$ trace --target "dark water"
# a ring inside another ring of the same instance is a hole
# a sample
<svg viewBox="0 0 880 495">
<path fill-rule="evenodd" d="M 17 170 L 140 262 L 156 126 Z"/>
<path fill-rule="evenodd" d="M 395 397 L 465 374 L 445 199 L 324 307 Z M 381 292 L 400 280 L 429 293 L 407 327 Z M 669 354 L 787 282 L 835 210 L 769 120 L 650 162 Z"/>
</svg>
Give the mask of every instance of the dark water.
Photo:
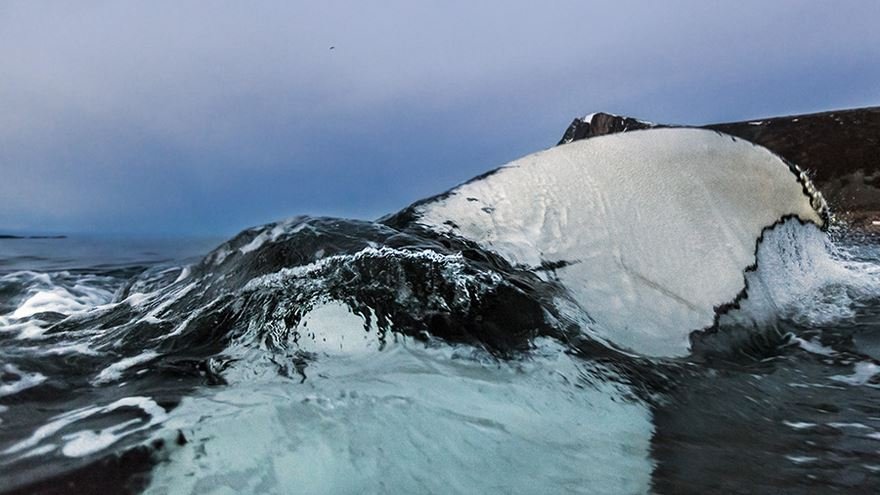
<svg viewBox="0 0 880 495">
<path fill-rule="evenodd" d="M 755 323 L 770 310 L 759 298 L 721 319 L 717 331 L 694 337 L 692 356 L 682 359 L 644 359 L 602 346 L 564 325 L 547 323 L 556 287 L 473 246 L 368 222 L 302 218 L 245 232 L 208 254 L 211 241 L 0 240 L 0 367 L 0 471 L 10 492 L 149 491 L 153 493 L 471 492 L 676 493 L 875 493 L 880 486 L 880 243 L 836 230 L 830 237 L 800 225 L 789 227 L 784 245 L 798 245 L 795 255 L 767 241 L 759 274 L 773 305 L 773 323 Z"/>
<path fill-rule="evenodd" d="M 74 235 L 61 238 L 40 238 L 0 239 L 0 273 L 31 270 L 41 272 L 72 271 L 84 271 L 100 272 L 115 269 L 139 269 L 166 262 L 181 262 L 193 257 L 200 257 L 221 242 L 223 238 L 146 238 L 106 237 L 82 235 Z"/>
</svg>

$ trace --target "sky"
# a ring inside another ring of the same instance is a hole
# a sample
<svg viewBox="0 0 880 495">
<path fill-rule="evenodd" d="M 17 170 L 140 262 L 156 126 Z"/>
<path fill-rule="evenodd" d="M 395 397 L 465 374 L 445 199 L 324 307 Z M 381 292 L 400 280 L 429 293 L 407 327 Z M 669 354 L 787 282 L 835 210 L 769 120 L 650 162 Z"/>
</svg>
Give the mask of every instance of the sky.
<svg viewBox="0 0 880 495">
<path fill-rule="evenodd" d="M 222 235 L 301 213 L 370 219 L 389 213 L 511 160 L 555 144 L 573 118 L 598 110 L 666 123 L 701 124 L 880 104 L 880 1 L 737 1 L 593 2 L 447 1 L 121 2 L 0 1 L 0 232 L 73 232 L 168 236 Z"/>
</svg>

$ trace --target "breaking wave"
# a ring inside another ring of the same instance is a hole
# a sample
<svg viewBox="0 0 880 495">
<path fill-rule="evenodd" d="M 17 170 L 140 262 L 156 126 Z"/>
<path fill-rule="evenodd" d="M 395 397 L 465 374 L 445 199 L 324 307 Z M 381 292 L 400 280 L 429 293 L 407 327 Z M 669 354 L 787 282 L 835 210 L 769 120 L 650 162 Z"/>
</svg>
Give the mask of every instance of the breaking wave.
<svg viewBox="0 0 880 495">
<path fill-rule="evenodd" d="M 133 277 L 105 271 L 12 272 L 0 275 L 0 357 L 4 366 L 0 391 L 0 467 L 14 489 L 33 486 L 34 480 L 101 478 L 114 466 L 106 457 L 126 455 L 129 488 L 154 492 L 202 492 L 219 485 L 251 494 L 295 486 L 299 492 L 534 492 L 550 485 L 572 493 L 644 493 L 663 486 L 670 461 L 658 461 L 657 439 L 680 426 L 666 414 L 676 394 L 705 388 L 707 378 L 735 362 L 752 378 L 768 371 L 748 367 L 774 356 L 832 360 L 815 378 L 838 387 L 871 387 L 877 373 L 873 341 L 857 330 L 880 296 L 880 257 L 873 246 L 827 232 L 826 206 L 802 173 L 762 148 L 709 131 L 661 129 L 576 142 L 530 156 L 375 222 L 301 216 L 243 231 L 193 264 L 158 264 Z M 880 435 L 857 408 L 841 407 L 839 416 L 855 415 L 870 435 Z M 860 466 L 880 465 L 875 452 Z M 725 399 L 707 394 L 707 408 Z"/>
</svg>

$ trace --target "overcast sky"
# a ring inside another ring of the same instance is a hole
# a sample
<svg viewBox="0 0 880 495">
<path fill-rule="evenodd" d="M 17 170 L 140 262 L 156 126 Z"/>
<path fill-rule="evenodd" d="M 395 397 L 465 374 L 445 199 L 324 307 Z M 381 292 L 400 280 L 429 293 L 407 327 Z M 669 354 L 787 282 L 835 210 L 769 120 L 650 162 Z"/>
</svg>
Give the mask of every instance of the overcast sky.
<svg viewBox="0 0 880 495">
<path fill-rule="evenodd" d="M 695 124 L 880 104 L 880 1 L 517 2 L 434 1 L 174 2 L 4 2 L 0 3 L 0 231 L 108 232 L 164 235 L 223 234 L 299 213 L 374 219 L 510 160 L 555 144 L 573 117 L 600 110 L 662 122 Z"/>
</svg>

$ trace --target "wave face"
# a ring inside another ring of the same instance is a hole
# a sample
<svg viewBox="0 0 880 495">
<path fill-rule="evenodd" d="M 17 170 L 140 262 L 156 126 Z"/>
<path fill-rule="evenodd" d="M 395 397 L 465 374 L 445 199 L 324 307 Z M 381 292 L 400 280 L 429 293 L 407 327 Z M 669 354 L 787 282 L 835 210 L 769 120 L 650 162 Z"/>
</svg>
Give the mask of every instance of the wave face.
<svg viewBox="0 0 880 495">
<path fill-rule="evenodd" d="M 367 493 L 407 492 L 452 493 L 629 493 L 736 490 L 740 471 L 758 482 L 756 494 L 819 479 L 828 486 L 870 487 L 880 455 L 863 445 L 880 437 L 877 339 L 872 336 L 880 300 L 880 253 L 873 242 L 854 241 L 838 231 L 829 236 L 824 202 L 800 171 L 762 148 L 708 130 L 656 129 L 579 141 L 529 156 L 375 222 L 301 216 L 243 231 L 198 260 L 0 273 L 0 361 L 0 468 L 9 490 L 37 491 L 65 485 L 82 491 L 113 490 L 200 493 L 220 488 L 238 492 Z M 835 463 L 849 458 L 848 472 L 814 469 L 813 462 Z"/>
<path fill-rule="evenodd" d="M 744 287 L 744 271 L 755 263 L 756 245 L 764 230 L 787 218 L 824 225 L 821 201 L 781 159 L 761 147 L 714 132 L 694 129 L 655 129 L 574 142 L 516 160 L 487 177 L 464 184 L 445 195 L 415 207 L 417 221 L 435 231 L 464 237 L 508 259 L 513 264 L 533 271 L 547 269 L 550 278 L 564 286 L 576 304 L 594 323 L 589 326 L 597 336 L 625 349 L 648 356 L 683 356 L 689 352 L 689 333 L 712 326 L 717 309 L 735 300 Z"/>
</svg>

